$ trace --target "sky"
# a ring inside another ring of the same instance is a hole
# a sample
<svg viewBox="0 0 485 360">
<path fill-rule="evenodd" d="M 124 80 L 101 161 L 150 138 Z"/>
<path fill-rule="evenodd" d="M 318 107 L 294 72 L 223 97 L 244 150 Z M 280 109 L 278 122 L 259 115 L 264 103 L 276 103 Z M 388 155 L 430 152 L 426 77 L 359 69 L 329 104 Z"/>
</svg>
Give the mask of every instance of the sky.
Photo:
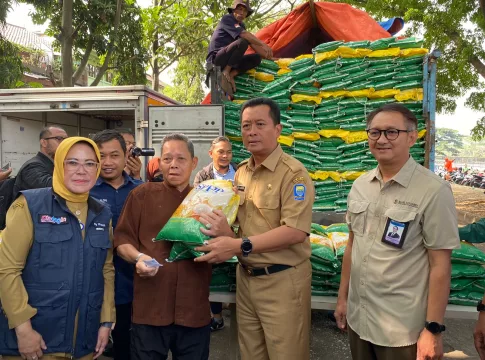
<svg viewBox="0 0 485 360">
<path fill-rule="evenodd" d="M 470 131 L 475 125 L 478 119 L 485 115 L 474 111 L 464 106 L 465 99 L 467 98 L 463 97 L 457 100 L 458 104 L 457 108 L 454 114 L 436 114 L 436 126 L 458 130 L 462 135 L 470 135 Z M 23 27 L 31 31 L 44 31 L 47 26 L 47 24 L 40 26 L 33 24 L 29 16 L 32 6 L 24 4 L 16 4 L 7 17 L 7 23 Z M 171 84 L 172 82 L 172 78 L 171 71 L 167 71 L 161 74 L 161 80 L 166 83 Z M 152 4 L 152 0 L 137 0 L 137 3 L 142 7 L 147 7 Z"/>
</svg>

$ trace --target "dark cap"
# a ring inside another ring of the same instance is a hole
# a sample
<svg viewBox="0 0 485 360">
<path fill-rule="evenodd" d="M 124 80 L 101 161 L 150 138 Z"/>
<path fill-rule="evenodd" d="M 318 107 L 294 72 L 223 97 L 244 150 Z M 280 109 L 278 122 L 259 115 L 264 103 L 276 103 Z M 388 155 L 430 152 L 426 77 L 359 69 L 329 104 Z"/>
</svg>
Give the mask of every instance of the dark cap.
<svg viewBox="0 0 485 360">
<path fill-rule="evenodd" d="M 227 8 L 228 12 L 231 13 L 235 10 L 238 5 L 242 5 L 246 7 L 248 14 L 247 12 L 247 17 L 248 17 L 254 12 L 251 8 L 249 4 L 249 0 L 234 0 L 232 6 Z"/>
</svg>

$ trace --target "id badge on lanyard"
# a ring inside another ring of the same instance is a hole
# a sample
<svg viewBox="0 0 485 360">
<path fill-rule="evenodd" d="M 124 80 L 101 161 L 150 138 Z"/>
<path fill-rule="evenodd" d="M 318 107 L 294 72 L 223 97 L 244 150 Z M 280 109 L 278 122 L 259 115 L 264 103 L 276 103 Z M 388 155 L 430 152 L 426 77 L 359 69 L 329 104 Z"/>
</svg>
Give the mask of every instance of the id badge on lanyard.
<svg viewBox="0 0 485 360">
<path fill-rule="evenodd" d="M 394 247 L 398 248 L 402 248 L 405 240 L 407 231 L 410 223 L 408 222 L 399 222 L 390 218 L 388 218 L 382 238 L 382 242 Z"/>
</svg>

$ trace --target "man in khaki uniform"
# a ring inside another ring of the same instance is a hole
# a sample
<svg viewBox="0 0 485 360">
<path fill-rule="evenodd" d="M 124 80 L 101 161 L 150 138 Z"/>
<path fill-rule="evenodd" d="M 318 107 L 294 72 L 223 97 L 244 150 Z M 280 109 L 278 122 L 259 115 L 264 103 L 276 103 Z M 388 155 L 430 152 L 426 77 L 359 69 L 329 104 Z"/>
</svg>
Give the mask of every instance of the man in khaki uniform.
<svg viewBox="0 0 485 360">
<path fill-rule="evenodd" d="M 198 250 L 210 252 L 195 260 L 216 263 L 225 261 L 235 255 L 239 257 L 240 265 L 237 269 L 237 318 L 239 325 L 239 340 L 242 360 L 264 360 L 268 359 L 287 360 L 309 360 L 309 339 L 311 311 L 311 267 L 309 259 L 311 251 L 308 235 L 310 233 L 314 195 L 313 184 L 304 166 L 297 160 L 283 152 L 277 141 L 282 129 L 279 108 L 272 100 L 259 98 L 246 102 L 241 109 L 241 126 L 244 145 L 252 154 L 251 158 L 240 165 L 235 177 L 235 181 L 241 200 L 237 218 L 239 222 L 238 238 L 235 238 L 221 212 L 212 213 L 201 216 L 201 221 L 210 230 L 201 230 L 210 236 L 227 235 L 215 238 Z"/>
<path fill-rule="evenodd" d="M 369 147 L 378 162 L 378 167 L 357 179 L 349 193 L 347 220 L 351 232 L 343 260 L 342 276 L 335 316 L 341 329 L 348 327 L 350 343 L 353 359 L 391 359 L 396 360 L 441 359 L 443 355 L 442 336 L 444 315 L 448 299 L 451 274 L 451 250 L 459 246 L 454 198 L 449 184 L 414 161 L 409 155 L 409 149 L 417 139 L 417 120 L 413 113 L 400 104 L 388 104 L 370 113 L 367 120 Z"/>
</svg>

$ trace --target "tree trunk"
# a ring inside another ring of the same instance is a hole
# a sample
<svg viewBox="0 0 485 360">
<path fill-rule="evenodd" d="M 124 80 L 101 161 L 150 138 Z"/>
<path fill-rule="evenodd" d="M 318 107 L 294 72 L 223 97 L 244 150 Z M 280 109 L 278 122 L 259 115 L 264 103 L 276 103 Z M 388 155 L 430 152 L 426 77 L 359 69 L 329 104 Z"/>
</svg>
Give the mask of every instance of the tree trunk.
<svg viewBox="0 0 485 360">
<path fill-rule="evenodd" d="M 470 62 L 480 75 L 485 79 L 485 64 L 475 55 L 473 55 L 469 57 Z"/>
<path fill-rule="evenodd" d="M 117 40 L 117 36 L 121 17 L 122 5 L 122 0 L 117 0 L 117 7 L 115 17 L 114 28 L 111 35 L 112 37 L 110 42 L 108 46 L 108 51 L 102 66 L 99 70 L 97 75 L 93 83 L 89 86 L 97 86 L 101 80 L 105 73 L 108 68 L 110 60 L 112 56 L 114 50 L 114 46 Z"/>
<path fill-rule="evenodd" d="M 159 84 L 160 72 L 159 61 L 156 54 L 159 48 L 159 43 L 157 38 L 156 40 L 154 40 L 152 45 L 153 57 L 153 66 L 152 70 L 153 70 L 152 82 L 152 86 L 153 90 L 158 92 L 159 90 Z M 154 34 L 158 37 L 158 33 Z"/>
<path fill-rule="evenodd" d="M 88 41 L 83 57 L 80 64 L 78 68 L 74 74 L 72 81 L 74 86 L 78 80 L 81 76 L 84 71 L 89 60 L 90 55 L 92 51 L 94 43 L 94 38 L 95 37 L 91 36 Z"/>
<path fill-rule="evenodd" d="M 72 51 L 73 43 L 73 25 L 72 21 L 73 9 L 73 0 L 63 0 L 62 17 L 61 42 L 61 52 L 62 74 L 62 86 L 67 87 L 72 87 L 73 61 Z"/>
<path fill-rule="evenodd" d="M 159 34 L 157 30 L 156 29 L 153 35 L 152 50 L 153 60 L 153 64 L 152 71 L 153 69 L 152 82 L 152 86 L 153 90 L 158 92 L 159 90 L 159 85 L 160 71 L 159 62 L 157 56 L 157 52 L 159 48 Z M 160 4 L 160 0 L 153 0 L 153 6 L 157 8 Z"/>
<path fill-rule="evenodd" d="M 485 79 L 485 64 L 481 61 L 479 57 L 474 54 L 473 54 L 468 57 L 468 59 L 469 63 L 474 67 L 481 77 Z M 453 32 L 449 33 L 450 37 L 456 45 L 459 52 L 462 51 L 464 40 L 460 38 L 457 32 Z"/>
</svg>

